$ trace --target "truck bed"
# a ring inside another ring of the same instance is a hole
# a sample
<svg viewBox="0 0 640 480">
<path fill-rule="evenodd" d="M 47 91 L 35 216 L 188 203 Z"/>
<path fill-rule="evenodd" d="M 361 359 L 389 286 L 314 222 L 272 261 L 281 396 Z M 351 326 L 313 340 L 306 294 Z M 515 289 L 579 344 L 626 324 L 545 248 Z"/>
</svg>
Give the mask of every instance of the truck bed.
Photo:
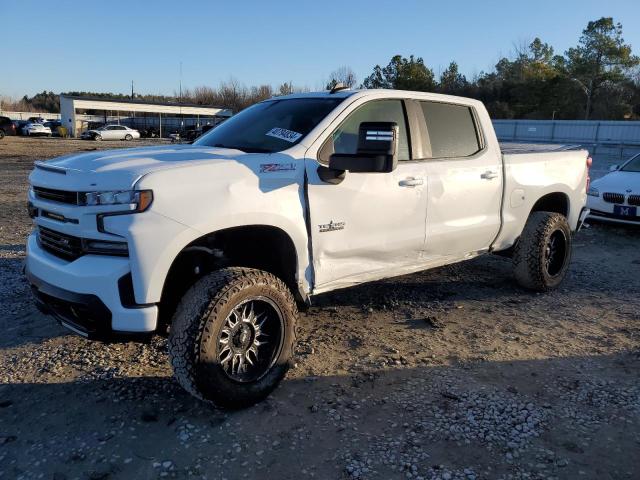
<svg viewBox="0 0 640 480">
<path fill-rule="evenodd" d="M 500 146 L 502 153 L 511 155 L 516 154 L 547 153 L 566 151 L 579 150 L 583 148 L 581 145 L 573 144 L 555 144 L 533 143 L 504 142 L 500 142 Z"/>
</svg>

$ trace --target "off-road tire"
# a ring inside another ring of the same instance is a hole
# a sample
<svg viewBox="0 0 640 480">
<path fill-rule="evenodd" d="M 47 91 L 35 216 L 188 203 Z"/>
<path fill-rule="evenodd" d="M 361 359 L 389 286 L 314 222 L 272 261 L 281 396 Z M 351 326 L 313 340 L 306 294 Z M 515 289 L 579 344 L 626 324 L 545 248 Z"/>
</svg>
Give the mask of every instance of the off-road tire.
<svg viewBox="0 0 640 480">
<path fill-rule="evenodd" d="M 513 268 L 516 280 L 522 287 L 532 290 L 542 292 L 554 289 L 564 280 L 571 260 L 572 242 L 571 231 L 566 218 L 559 213 L 545 212 L 533 212 L 530 216 L 518 241 L 515 246 L 513 254 Z M 564 239 L 564 251 L 562 257 L 562 263 L 557 265 L 550 273 L 546 263 L 548 255 L 546 251 L 551 238 L 555 235 L 556 239 L 560 238 Z"/>
<path fill-rule="evenodd" d="M 234 409 L 246 407 L 258 402 L 268 396 L 284 377 L 290 367 L 296 339 L 297 308 L 290 290 L 280 279 L 267 272 L 248 268 L 232 267 L 214 271 L 196 282 L 186 293 L 179 304 L 171 322 L 168 345 L 171 362 L 175 377 L 183 388 L 196 397 L 224 408 Z M 218 358 L 218 335 L 231 311 L 244 300 L 256 296 L 267 297 L 279 310 L 283 321 L 281 345 L 278 357 L 265 375 L 253 382 L 247 383 L 236 382 L 227 376 Z"/>
</svg>

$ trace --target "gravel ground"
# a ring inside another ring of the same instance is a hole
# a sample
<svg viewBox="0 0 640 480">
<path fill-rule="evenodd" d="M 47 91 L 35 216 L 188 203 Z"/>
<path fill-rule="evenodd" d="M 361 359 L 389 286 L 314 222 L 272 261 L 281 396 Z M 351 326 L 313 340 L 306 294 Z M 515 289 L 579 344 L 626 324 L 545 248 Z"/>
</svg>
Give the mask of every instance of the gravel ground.
<svg viewBox="0 0 640 480">
<path fill-rule="evenodd" d="M 296 366 L 277 390 L 263 403 L 241 412 L 223 412 L 200 403 L 181 390 L 171 376 L 164 338 L 157 337 L 149 344 L 99 344 L 73 336 L 34 309 L 21 273 L 25 238 L 31 227 L 24 206 L 27 176 L 34 160 L 85 149 L 130 146 L 118 142 L 97 144 L 73 140 L 6 138 L 0 143 L 0 379 L 0 479 L 238 478 L 401 479 L 640 479 L 640 262 L 639 229 L 595 224 L 577 235 L 570 276 L 558 291 L 539 296 L 517 288 L 511 278 L 509 261 L 496 257 L 480 258 L 466 263 L 336 292 L 320 297 L 308 313 L 302 314 Z M 596 159 L 601 171 L 606 161 Z"/>
</svg>

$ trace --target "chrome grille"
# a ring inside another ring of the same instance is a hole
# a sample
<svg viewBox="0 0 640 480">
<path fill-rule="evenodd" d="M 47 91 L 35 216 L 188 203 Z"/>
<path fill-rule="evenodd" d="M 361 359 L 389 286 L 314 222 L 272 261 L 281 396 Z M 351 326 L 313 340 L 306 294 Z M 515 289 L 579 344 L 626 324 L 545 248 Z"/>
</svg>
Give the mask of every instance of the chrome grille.
<svg viewBox="0 0 640 480">
<path fill-rule="evenodd" d="M 54 231 L 43 227 L 39 227 L 39 234 L 38 236 L 41 247 L 45 250 L 59 257 L 69 260 L 73 260 L 78 258 L 84 254 L 83 250 L 82 239 L 77 237 Z"/>
<path fill-rule="evenodd" d="M 606 192 L 602 196 L 604 201 L 610 203 L 623 204 L 625 199 L 624 195 L 619 193 Z"/>
<path fill-rule="evenodd" d="M 84 195 L 78 192 L 59 190 L 34 186 L 33 188 L 36 198 L 49 201 L 75 205 L 81 205 L 84 199 Z"/>
<path fill-rule="evenodd" d="M 627 200 L 627 201 L 629 205 L 640 206 L 640 195 L 630 195 Z"/>
</svg>

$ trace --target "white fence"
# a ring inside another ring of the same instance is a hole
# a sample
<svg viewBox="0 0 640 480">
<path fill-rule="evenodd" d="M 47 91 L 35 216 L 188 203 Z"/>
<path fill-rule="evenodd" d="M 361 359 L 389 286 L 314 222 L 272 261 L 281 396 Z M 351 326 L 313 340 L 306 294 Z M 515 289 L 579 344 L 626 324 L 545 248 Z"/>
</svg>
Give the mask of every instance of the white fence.
<svg viewBox="0 0 640 480">
<path fill-rule="evenodd" d="M 608 145 L 640 145 L 640 121 L 596 121 L 562 120 L 493 120 L 497 136 L 502 141 L 545 142 L 556 143 L 570 143 Z"/>
</svg>

